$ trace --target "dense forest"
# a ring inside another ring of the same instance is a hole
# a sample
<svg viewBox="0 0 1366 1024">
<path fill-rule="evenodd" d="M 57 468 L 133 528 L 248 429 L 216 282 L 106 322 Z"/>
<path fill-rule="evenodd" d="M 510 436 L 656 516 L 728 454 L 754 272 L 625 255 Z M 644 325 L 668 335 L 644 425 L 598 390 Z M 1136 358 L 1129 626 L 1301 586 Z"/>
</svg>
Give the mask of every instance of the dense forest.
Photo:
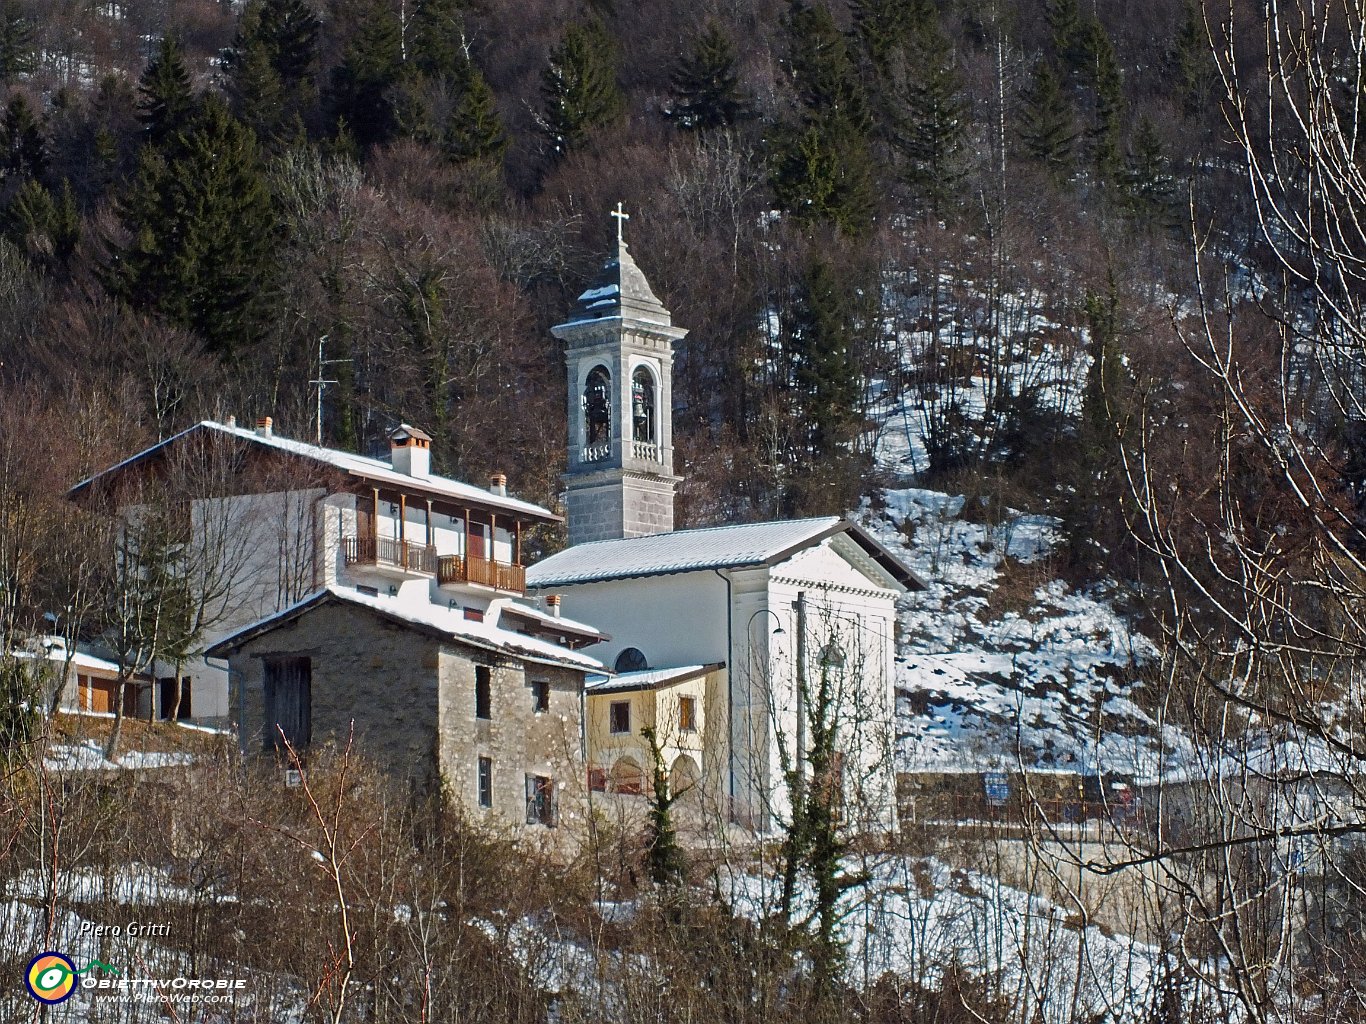
<svg viewBox="0 0 1366 1024">
<path fill-rule="evenodd" d="M 924 421 L 926 480 L 990 476 L 1018 502 L 1058 506 L 1096 469 L 1086 425 L 1087 352 L 1112 368 L 1144 351 L 1166 363 L 1172 301 L 1191 292 L 1191 208 L 1224 254 L 1254 260 L 1236 156 L 1223 135 L 1219 80 L 1200 11 L 1189 4 L 1018 0 L 580 4 L 445 0 L 156 0 L 100 3 L 6 0 L 0 20 L 3 180 L 3 386 L 81 435 L 68 477 L 205 415 L 273 416 L 284 434 L 312 436 L 317 377 L 331 378 L 322 431 L 329 444 L 366 451 L 400 418 L 431 430 L 439 469 L 473 479 L 504 468 L 521 494 L 552 502 L 563 457 L 562 361 L 548 332 L 606 252 L 616 201 L 632 212 L 627 241 L 688 338 L 681 347 L 675 390 L 685 523 L 847 510 L 870 485 L 877 432 L 907 395 Z M 984 407 L 959 398 L 973 377 L 989 381 Z"/>
</svg>

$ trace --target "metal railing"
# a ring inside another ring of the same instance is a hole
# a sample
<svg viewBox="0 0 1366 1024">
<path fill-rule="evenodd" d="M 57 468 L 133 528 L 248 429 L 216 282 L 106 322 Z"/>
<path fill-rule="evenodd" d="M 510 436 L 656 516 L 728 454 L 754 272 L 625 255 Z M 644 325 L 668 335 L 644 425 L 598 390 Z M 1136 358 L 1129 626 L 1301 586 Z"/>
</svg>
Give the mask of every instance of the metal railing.
<svg viewBox="0 0 1366 1024">
<path fill-rule="evenodd" d="M 456 555 L 444 555 L 437 558 L 437 579 L 439 585 L 466 583 L 482 585 L 505 591 L 524 593 L 526 586 L 526 570 L 524 566 L 499 563 L 488 559 L 468 558 Z"/>
<path fill-rule="evenodd" d="M 343 542 L 345 564 L 350 565 L 380 565 L 396 567 L 408 571 L 430 575 L 436 575 L 438 561 L 435 547 L 428 545 L 422 545 L 403 540 L 362 536 L 349 536 Z"/>
</svg>

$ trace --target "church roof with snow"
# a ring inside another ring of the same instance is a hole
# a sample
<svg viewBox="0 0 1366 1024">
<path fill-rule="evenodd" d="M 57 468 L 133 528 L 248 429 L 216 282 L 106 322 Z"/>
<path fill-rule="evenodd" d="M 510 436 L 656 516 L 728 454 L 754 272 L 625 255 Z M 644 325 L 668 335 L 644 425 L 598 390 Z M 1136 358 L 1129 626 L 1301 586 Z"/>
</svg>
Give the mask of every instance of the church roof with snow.
<svg viewBox="0 0 1366 1024">
<path fill-rule="evenodd" d="M 577 303 L 565 324 L 574 324 L 612 318 L 624 318 L 665 326 L 671 325 L 671 315 L 654 293 L 645 276 L 632 258 L 624 241 L 618 241 L 616 253 L 607 260 L 589 286 L 579 297 Z"/>
<path fill-rule="evenodd" d="M 805 519 L 752 523 L 665 533 L 626 539 L 598 541 L 576 545 L 537 563 L 527 570 L 527 587 L 542 588 L 717 569 L 731 569 L 777 565 L 799 551 L 836 535 L 844 534 L 902 588 L 918 590 L 926 586 L 914 572 L 853 521 L 834 516 Z"/>
</svg>

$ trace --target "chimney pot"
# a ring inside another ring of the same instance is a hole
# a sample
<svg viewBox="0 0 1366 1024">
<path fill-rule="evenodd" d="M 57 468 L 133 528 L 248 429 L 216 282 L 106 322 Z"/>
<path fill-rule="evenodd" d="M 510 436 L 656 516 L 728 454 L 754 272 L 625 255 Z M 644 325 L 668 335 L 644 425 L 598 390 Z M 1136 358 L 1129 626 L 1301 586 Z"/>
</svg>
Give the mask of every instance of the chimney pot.
<svg viewBox="0 0 1366 1024">
<path fill-rule="evenodd" d="M 237 423 L 235 415 L 229 415 L 226 417 L 225 426 L 236 429 Z"/>
<path fill-rule="evenodd" d="M 507 492 L 507 476 L 500 472 L 491 475 L 490 480 L 490 491 L 494 494 L 500 496 L 506 496 Z"/>
<path fill-rule="evenodd" d="M 256 433 L 261 436 L 266 437 L 273 436 L 273 421 L 272 417 L 267 416 L 258 419 L 256 422 Z"/>
<path fill-rule="evenodd" d="M 546 596 L 546 602 L 549 612 L 556 618 L 561 617 L 561 595 L 552 595 Z"/>
</svg>

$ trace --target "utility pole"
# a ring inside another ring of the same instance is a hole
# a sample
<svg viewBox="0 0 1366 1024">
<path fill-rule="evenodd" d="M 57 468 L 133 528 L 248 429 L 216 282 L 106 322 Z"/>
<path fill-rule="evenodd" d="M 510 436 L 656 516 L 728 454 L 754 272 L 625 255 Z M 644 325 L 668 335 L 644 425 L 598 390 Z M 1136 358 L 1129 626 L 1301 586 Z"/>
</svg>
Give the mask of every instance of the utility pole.
<svg viewBox="0 0 1366 1024">
<path fill-rule="evenodd" d="M 329 385 L 338 384 L 338 380 L 325 378 L 325 368 L 329 365 L 336 365 L 352 362 L 348 359 L 337 359 L 329 360 L 325 358 L 325 344 L 329 340 L 329 336 L 325 334 L 318 339 L 318 378 L 308 382 L 316 387 L 316 429 L 315 436 L 316 444 L 321 446 L 323 438 L 323 404 L 325 387 Z"/>
</svg>

